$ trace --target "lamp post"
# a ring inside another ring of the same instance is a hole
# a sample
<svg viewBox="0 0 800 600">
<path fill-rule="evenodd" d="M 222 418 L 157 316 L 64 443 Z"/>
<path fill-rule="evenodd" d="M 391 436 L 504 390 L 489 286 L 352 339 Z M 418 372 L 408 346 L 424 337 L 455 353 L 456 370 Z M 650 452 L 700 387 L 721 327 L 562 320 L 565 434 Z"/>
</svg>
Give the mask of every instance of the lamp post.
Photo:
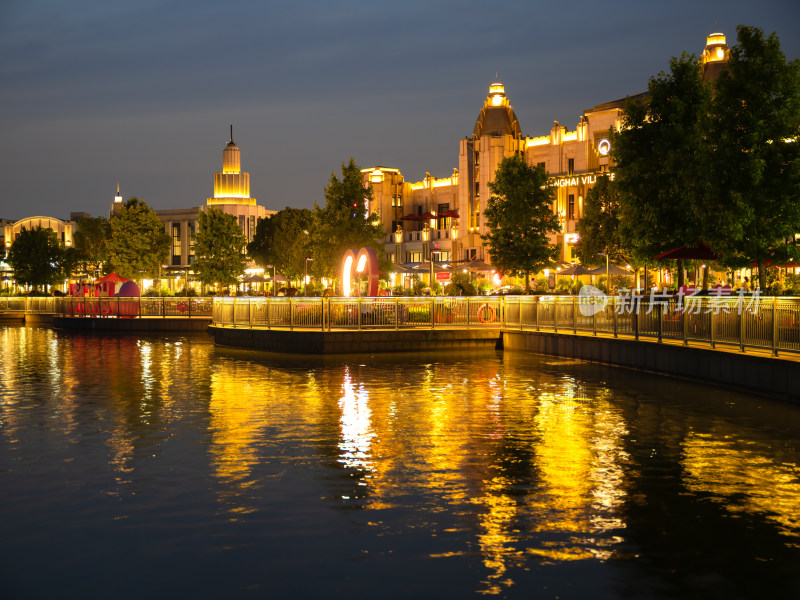
<svg viewBox="0 0 800 600">
<path fill-rule="evenodd" d="M 307 286 L 308 282 L 307 267 L 309 261 L 313 261 L 313 258 L 309 257 L 306 257 L 304 263 L 304 296 L 307 296 Z"/>
</svg>

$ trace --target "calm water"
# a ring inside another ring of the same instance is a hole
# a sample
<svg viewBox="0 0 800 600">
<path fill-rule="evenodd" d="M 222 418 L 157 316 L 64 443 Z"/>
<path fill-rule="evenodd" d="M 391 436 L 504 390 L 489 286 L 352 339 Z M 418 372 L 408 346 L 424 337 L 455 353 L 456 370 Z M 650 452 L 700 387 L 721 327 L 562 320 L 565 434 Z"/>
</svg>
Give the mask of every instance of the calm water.
<svg viewBox="0 0 800 600">
<path fill-rule="evenodd" d="M 0 330 L 0 598 L 472 598 L 800 598 L 800 408 L 670 379 L 532 355 L 501 353 L 290 358 L 215 348 L 206 336 L 173 338 L 92 336 L 12 326 Z"/>
</svg>

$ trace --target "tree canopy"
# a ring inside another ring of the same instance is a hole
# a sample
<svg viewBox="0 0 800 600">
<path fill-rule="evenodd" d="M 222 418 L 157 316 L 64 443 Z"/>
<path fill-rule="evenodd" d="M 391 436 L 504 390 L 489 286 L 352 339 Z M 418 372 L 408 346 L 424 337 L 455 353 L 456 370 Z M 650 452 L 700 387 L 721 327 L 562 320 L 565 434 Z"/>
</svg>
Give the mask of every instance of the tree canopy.
<svg viewBox="0 0 800 600">
<path fill-rule="evenodd" d="M 543 166 L 530 166 L 519 156 L 504 158 L 497 168 L 494 181 L 488 185 L 492 195 L 488 201 L 484 214 L 487 231 L 481 238 L 486 242 L 493 266 L 504 272 L 525 275 L 526 289 L 530 289 L 530 273 L 538 271 L 550 265 L 558 255 L 558 248 L 550 244 L 548 235 L 560 231 L 559 221 L 552 209 L 556 189 L 548 182 L 548 175 Z"/>
<path fill-rule="evenodd" d="M 298 280 L 305 272 L 306 258 L 311 256 L 309 240 L 313 217 L 312 211 L 308 209 L 296 209 L 287 207 L 270 217 L 259 220 L 254 238 L 247 246 L 248 254 L 256 263 L 262 266 L 272 265 L 289 280 Z"/>
<path fill-rule="evenodd" d="M 101 217 L 84 217 L 79 220 L 77 230 L 73 236 L 73 247 L 78 268 L 92 275 L 98 275 L 101 268 L 109 260 L 108 241 L 111 236 L 111 228 L 108 219 Z"/>
<path fill-rule="evenodd" d="M 171 241 L 170 237 L 164 232 L 164 226 L 155 213 L 145 202 L 132 197 L 110 219 L 111 236 L 107 244 L 109 262 L 111 269 L 123 277 L 133 280 L 156 277 L 159 272 L 159 266 L 167 259 Z"/>
<path fill-rule="evenodd" d="M 348 164 L 341 164 L 342 179 L 339 179 L 333 171 L 325 191 L 325 207 L 321 208 L 315 202 L 310 238 L 312 258 L 312 271 L 316 277 L 333 277 L 345 252 L 352 248 L 370 247 L 377 250 L 379 257 L 383 257 L 383 228 L 377 213 L 368 214 L 367 208 L 372 197 L 372 189 L 363 182 L 360 168 L 351 157 Z"/>
<path fill-rule="evenodd" d="M 702 67 L 695 56 L 685 54 L 670 61 L 670 71 L 649 79 L 648 96 L 627 102 L 621 131 L 612 137 L 615 179 L 619 193 L 622 244 L 631 251 L 633 260 L 646 264 L 655 255 L 682 245 L 696 246 L 703 241 L 706 233 L 703 221 L 698 219 L 709 193 L 709 185 L 706 171 L 709 159 L 708 146 L 700 124 L 708 112 L 710 100 L 710 88 L 702 82 Z"/>
<path fill-rule="evenodd" d="M 209 207 L 200 211 L 195 248 L 196 258 L 194 269 L 202 283 L 207 285 L 224 286 L 235 284 L 238 277 L 244 273 L 246 238 L 239 228 L 236 218 L 232 215 L 224 213 L 219 208 Z"/>
<path fill-rule="evenodd" d="M 6 261 L 14 269 L 14 276 L 17 282 L 24 285 L 31 285 L 35 291 L 41 286 L 53 285 L 63 283 L 66 276 L 65 264 L 67 257 L 65 249 L 54 230 L 38 226 L 30 229 L 23 227 L 15 237 L 7 253 Z"/>
<path fill-rule="evenodd" d="M 621 131 L 613 137 L 612 152 L 620 198 L 623 243 L 641 263 L 656 254 L 682 245 L 696 246 L 705 241 L 720 255 L 722 264 L 734 267 L 800 258 L 794 239 L 800 225 L 800 60 L 787 62 L 775 33 L 767 37 L 757 28 L 743 26 L 737 27 L 737 44 L 731 48 L 727 65 L 715 82 L 702 82 L 702 66 L 696 57 L 684 54 L 670 61 L 670 71 L 650 79 L 646 98 L 628 102 Z M 761 288 L 766 285 L 766 270 L 758 268 Z M 679 267 L 679 285 L 682 281 L 682 271 Z"/>
<path fill-rule="evenodd" d="M 576 252 L 580 259 L 582 264 L 591 266 L 606 263 L 600 256 L 607 253 L 610 261 L 615 262 L 629 259 L 625 251 L 620 230 L 620 212 L 619 193 L 615 183 L 606 176 L 597 178 L 596 184 L 590 189 L 584 201 L 584 214 L 576 226 L 579 238 L 576 248 Z"/>
<path fill-rule="evenodd" d="M 707 237 L 713 248 L 722 253 L 727 263 L 737 266 L 753 263 L 759 265 L 759 282 L 762 289 L 766 287 L 764 263 L 800 259 L 794 236 L 800 229 L 800 78 L 800 59 L 787 62 L 775 33 L 766 38 L 760 29 L 742 26 L 737 28 L 737 44 L 730 51 L 727 70 L 723 71 L 716 82 L 708 120 L 708 135 L 713 159 L 709 171 L 714 190 L 704 211 Z"/>
</svg>

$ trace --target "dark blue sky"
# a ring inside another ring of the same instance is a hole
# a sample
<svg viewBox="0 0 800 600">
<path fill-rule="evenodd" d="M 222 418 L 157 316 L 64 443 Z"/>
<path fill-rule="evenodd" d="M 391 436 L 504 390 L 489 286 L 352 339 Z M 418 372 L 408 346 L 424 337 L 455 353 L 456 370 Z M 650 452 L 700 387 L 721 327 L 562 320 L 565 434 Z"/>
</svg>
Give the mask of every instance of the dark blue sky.
<svg viewBox="0 0 800 600">
<path fill-rule="evenodd" d="M 352 155 L 361 166 L 384 165 L 399 168 L 409 180 L 421 179 L 426 171 L 441 178 L 457 167 L 459 139 L 468 135 L 497 71 L 526 135 L 545 135 L 556 120 L 573 130 L 583 109 L 645 90 L 648 78 L 667 67 L 670 56 L 702 52 L 706 34 L 721 30 L 733 45 L 736 24 L 752 25 L 778 34 L 788 58 L 800 57 L 800 4 L 794 0 L 669 2 L 621 1 L 595 2 L 451 2 L 406 0 L 402 2 L 322 2 L 170 0 L 126 2 L 107 0 L 0 0 L 0 125 L 2 129 L 0 217 L 17 219 L 35 214 L 67 218 L 72 210 L 106 215 L 119 180 L 124 197 L 136 195 L 158 209 L 200 206 L 213 191 L 213 173 L 219 169 L 231 122 L 244 167 L 251 175 L 251 194 L 270 209 L 323 204 L 323 189 L 332 171 Z"/>
</svg>

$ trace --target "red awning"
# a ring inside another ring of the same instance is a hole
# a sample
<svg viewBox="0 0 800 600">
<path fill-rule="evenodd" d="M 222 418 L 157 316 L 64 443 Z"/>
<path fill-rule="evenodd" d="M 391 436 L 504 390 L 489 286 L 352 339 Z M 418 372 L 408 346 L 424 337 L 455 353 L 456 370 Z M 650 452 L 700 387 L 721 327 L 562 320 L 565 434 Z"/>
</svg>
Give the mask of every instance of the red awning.
<svg viewBox="0 0 800 600">
<path fill-rule="evenodd" d="M 689 259 L 712 260 L 716 260 L 720 257 L 707 245 L 703 243 L 696 247 L 682 246 L 655 256 L 652 258 L 659 259 Z"/>
</svg>

